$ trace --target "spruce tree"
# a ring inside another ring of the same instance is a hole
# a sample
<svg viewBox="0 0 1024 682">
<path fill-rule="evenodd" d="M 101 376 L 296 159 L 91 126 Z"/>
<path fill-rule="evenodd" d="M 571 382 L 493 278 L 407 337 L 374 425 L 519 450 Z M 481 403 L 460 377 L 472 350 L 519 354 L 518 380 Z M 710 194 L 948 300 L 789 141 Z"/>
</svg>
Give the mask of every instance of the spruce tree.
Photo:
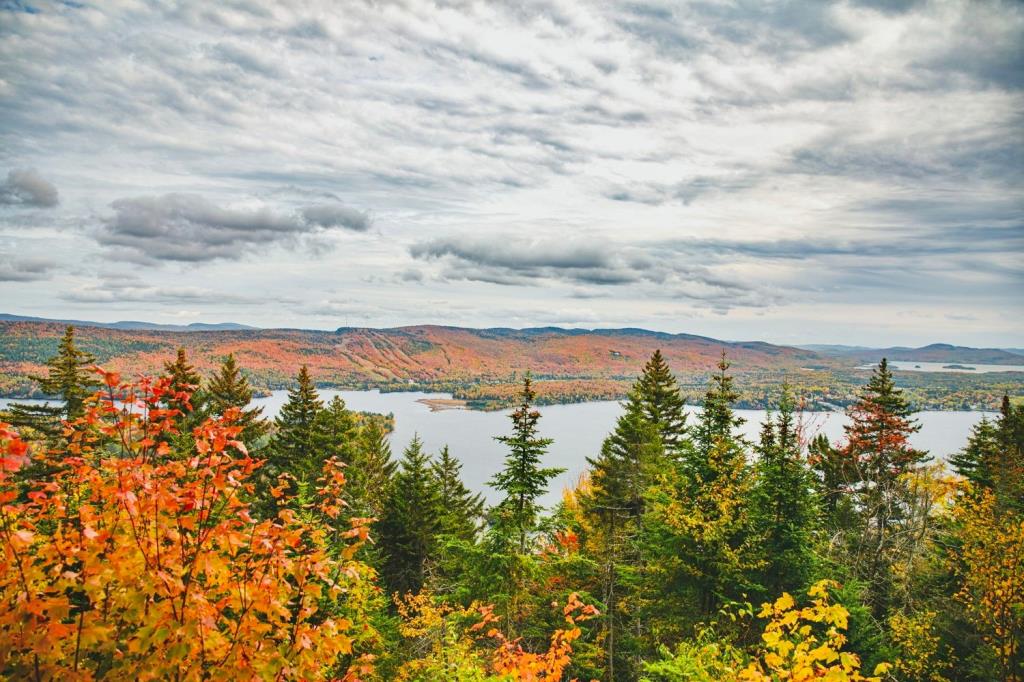
<svg viewBox="0 0 1024 682">
<path fill-rule="evenodd" d="M 725 599 L 737 599 L 753 585 L 752 579 L 758 560 L 748 501 L 752 483 L 743 440 L 734 431 L 743 421 L 734 414 L 733 405 L 738 397 L 727 371 L 729 366 L 723 355 L 704 400 L 704 407 L 695 431 L 695 448 L 676 466 L 666 468 L 648 494 L 644 522 L 645 534 L 652 565 L 645 575 L 645 589 L 649 595 L 661 595 L 650 611 L 651 627 L 680 634 L 692 625 L 713 615 Z"/>
<path fill-rule="evenodd" d="M 972 483 L 975 491 L 992 490 L 1000 507 L 1024 511 L 1024 406 L 1014 407 L 1004 395 L 999 415 L 994 422 L 984 418 L 973 428 L 966 446 L 949 460 L 954 469 Z"/>
<path fill-rule="evenodd" d="M 450 454 L 447 444 L 442 449 L 438 457 L 432 464 L 432 473 L 435 483 L 440 511 L 439 533 L 468 542 L 474 540 L 480 528 L 484 510 L 484 502 L 481 495 L 472 493 L 461 480 L 462 463 Z"/>
<path fill-rule="evenodd" d="M 547 491 L 550 480 L 565 470 L 557 468 L 544 468 L 539 465 L 552 440 L 538 436 L 538 422 L 541 414 L 532 407 L 535 396 L 528 373 L 524 380 L 518 408 L 512 413 L 513 435 L 495 437 L 510 449 L 503 469 L 492 478 L 490 485 L 506 495 L 499 506 L 501 524 L 516 544 L 519 555 L 525 555 L 528 547 L 528 541 L 536 529 L 537 517 L 540 510 L 537 499 Z"/>
<path fill-rule="evenodd" d="M 764 564 L 758 572 L 763 597 L 768 598 L 786 591 L 794 593 L 806 587 L 812 578 L 814 537 L 819 516 L 814 489 L 814 477 L 804 458 L 795 420 L 793 394 L 787 383 L 783 385 L 775 418 L 768 417 L 763 426 L 760 442 L 756 449 L 758 458 L 755 468 L 755 483 L 752 493 L 752 522 L 761 548 Z"/>
<path fill-rule="evenodd" d="M 384 557 L 383 576 L 390 592 L 402 595 L 419 592 L 426 580 L 428 563 L 434 553 L 437 536 L 441 529 L 441 514 L 439 493 L 432 471 L 429 455 L 423 451 L 422 441 L 415 435 L 403 454 L 379 528 L 381 549 Z"/>
<path fill-rule="evenodd" d="M 324 459 L 336 458 L 348 465 L 352 464 L 357 444 L 359 430 L 355 415 L 347 408 L 343 399 L 335 395 L 318 414 L 317 433 L 320 440 L 319 448 Z"/>
<path fill-rule="evenodd" d="M 48 372 L 46 376 L 32 376 L 44 394 L 62 400 L 62 405 L 41 405 L 15 404 L 10 407 L 7 418 L 12 425 L 21 428 L 28 427 L 51 439 L 59 436 L 62 431 L 61 420 L 75 420 L 84 414 L 85 400 L 99 389 L 100 383 L 91 367 L 97 363 L 95 357 L 75 346 L 75 327 L 68 325 L 58 346 L 57 354 L 47 361 Z"/>
<path fill-rule="evenodd" d="M 251 452 L 257 450 L 269 429 L 269 423 L 262 415 L 262 408 L 248 408 L 254 396 L 250 385 L 238 366 L 233 354 L 229 354 L 224 359 L 219 369 L 207 382 L 203 392 L 203 408 L 206 415 L 223 415 L 229 408 L 237 408 L 241 411 L 237 423 L 242 428 L 241 438 Z"/>
<path fill-rule="evenodd" d="M 297 377 L 297 386 L 289 390 L 287 402 L 283 405 L 275 421 L 276 430 L 270 442 L 267 466 L 267 475 L 275 476 L 285 473 L 295 478 L 299 485 L 310 487 L 320 475 L 325 456 L 321 449 L 323 440 L 319 428 L 318 415 L 324 408 L 306 366 L 302 365 Z"/>
<path fill-rule="evenodd" d="M 661 353 L 659 348 L 644 366 L 642 373 L 633 387 L 629 400 L 634 400 L 638 402 L 644 417 L 657 428 L 664 450 L 672 456 L 676 456 L 689 447 L 686 420 L 685 403 L 677 383 Z"/>
<path fill-rule="evenodd" d="M 601 568 L 607 679 L 635 679 L 639 643 L 637 634 L 645 629 L 637 614 L 644 608 L 643 594 L 639 589 L 646 560 L 642 545 L 644 540 L 643 516 L 645 511 L 645 494 L 659 472 L 674 463 L 666 458 L 658 427 L 646 417 L 641 400 L 635 395 L 636 387 L 624 403 L 624 412 L 617 420 L 615 429 L 604 441 L 599 458 L 589 460 L 592 468 L 589 494 L 583 496 L 582 507 L 592 521 L 594 531 L 590 543 L 596 550 Z"/>
<path fill-rule="evenodd" d="M 387 502 L 391 495 L 394 474 L 398 465 L 392 458 L 392 454 L 387 434 L 377 419 L 371 419 L 362 426 L 356 445 L 352 463 L 348 471 L 350 503 L 356 514 L 378 519 L 383 516 Z"/>
</svg>

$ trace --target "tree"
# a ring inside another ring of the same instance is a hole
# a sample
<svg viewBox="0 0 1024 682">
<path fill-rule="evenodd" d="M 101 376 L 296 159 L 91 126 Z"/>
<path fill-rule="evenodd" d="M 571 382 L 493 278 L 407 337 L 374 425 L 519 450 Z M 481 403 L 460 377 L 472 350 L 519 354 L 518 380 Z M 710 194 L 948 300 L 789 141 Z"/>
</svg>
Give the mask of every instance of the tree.
<svg viewBox="0 0 1024 682">
<path fill-rule="evenodd" d="M 759 573 L 759 582 L 766 594 L 770 595 L 805 588 L 810 582 L 814 560 L 814 537 L 818 519 L 818 507 L 815 499 L 814 478 L 804 459 L 794 414 L 795 406 L 793 395 L 789 385 L 783 383 L 776 416 L 764 422 L 760 442 L 756 449 L 758 459 L 754 469 L 755 482 L 751 497 L 753 528 L 759 540 L 764 564 Z"/>
<path fill-rule="evenodd" d="M 589 493 L 583 496 L 582 504 L 585 511 L 593 520 L 594 532 L 590 542 L 602 567 L 606 664 L 607 680 L 635 678 L 638 638 L 643 626 L 637 615 L 642 608 L 643 596 L 638 589 L 645 562 L 643 523 L 646 492 L 661 469 L 672 464 L 665 455 L 658 426 L 646 418 L 642 400 L 634 393 L 640 388 L 636 386 L 624 404 L 625 412 L 618 418 L 615 429 L 605 440 L 598 458 L 589 461 L 592 467 Z M 634 642 L 623 642 L 623 636 L 630 633 Z"/>
<path fill-rule="evenodd" d="M 61 405 L 37 405 L 15 404 L 10 407 L 8 417 L 13 426 L 19 428 L 28 427 L 51 439 L 58 437 L 62 430 L 61 422 L 74 420 L 84 413 L 86 400 L 100 385 L 92 368 L 96 361 L 90 353 L 81 350 L 75 345 L 75 327 L 68 325 L 58 346 L 57 354 L 47 361 L 48 372 L 47 376 L 31 376 L 38 383 L 43 393 L 63 401 Z"/>
<path fill-rule="evenodd" d="M 316 427 L 317 434 L 321 441 L 318 447 L 324 458 L 335 458 L 347 464 L 351 464 L 354 459 L 358 439 L 359 429 L 355 415 L 348 409 L 343 399 L 338 396 L 334 396 L 323 409 L 318 412 L 316 418 L 317 422 Z"/>
<path fill-rule="evenodd" d="M 380 523 L 381 549 L 384 557 L 383 578 L 390 591 L 401 595 L 418 592 L 424 586 L 428 564 L 434 553 L 437 537 L 441 528 L 441 514 L 439 492 L 432 474 L 430 457 L 423 449 L 421 440 L 415 435 L 404 451 L 391 490 L 391 494 Z"/>
<path fill-rule="evenodd" d="M 1013 407 L 1008 397 L 1004 396 L 998 418 L 994 422 L 983 418 L 973 429 L 967 444 L 958 454 L 952 457 L 950 461 L 956 471 L 970 481 L 975 491 L 991 490 L 1001 508 L 1011 508 L 1024 512 L 1024 406 Z"/>
<path fill-rule="evenodd" d="M 236 422 L 243 428 L 242 437 L 251 450 L 258 450 L 263 438 L 269 430 L 269 423 L 262 415 L 262 408 L 249 408 L 253 397 L 253 393 L 247 380 L 237 365 L 234 354 L 229 354 L 224 359 L 219 369 L 207 382 L 204 391 L 203 407 L 206 414 L 216 416 L 224 415 L 230 408 L 236 408 L 240 411 Z"/>
<path fill-rule="evenodd" d="M 629 400 L 638 401 L 642 413 L 648 422 L 654 425 L 658 431 L 664 450 L 672 456 L 679 456 L 689 445 L 686 421 L 685 403 L 677 383 L 661 353 L 659 348 L 644 366 L 642 374 L 634 385 Z"/>
<path fill-rule="evenodd" d="M 666 468 L 648 494 L 648 512 L 644 523 L 652 559 L 645 578 L 652 595 L 660 595 L 661 601 L 653 606 L 658 627 L 673 628 L 672 635 L 679 636 L 678 629 L 713 615 L 723 600 L 740 597 L 751 585 L 752 572 L 758 567 L 757 543 L 751 527 L 749 500 L 752 483 L 743 440 L 733 432 L 743 421 L 733 413 L 732 405 L 738 396 L 732 387 L 732 377 L 726 373 L 729 366 L 723 355 L 704 400 L 704 405 L 695 435 L 695 447 L 677 466 Z"/>
<path fill-rule="evenodd" d="M 968 620 L 981 635 L 987 657 L 992 663 L 989 673 L 992 679 L 1015 682 L 1024 678 L 1024 514 L 1000 510 L 998 501 L 991 490 L 982 490 L 976 494 L 964 495 L 955 507 L 955 516 L 960 525 L 958 551 L 951 556 L 952 567 L 961 582 L 956 600 L 965 607 Z"/>
<path fill-rule="evenodd" d="M 351 491 L 351 504 L 357 513 L 379 519 L 383 516 L 387 502 L 390 497 L 393 479 L 398 464 L 393 460 L 387 434 L 381 424 L 375 420 L 370 420 L 361 430 L 354 453 L 350 487 Z"/>
<path fill-rule="evenodd" d="M 166 402 L 168 409 L 176 410 L 181 413 L 177 420 L 182 424 L 196 420 L 192 415 L 201 413 L 202 394 L 199 390 L 202 382 L 202 377 L 189 362 L 184 348 L 178 348 L 174 362 L 165 362 L 164 367 L 165 375 L 169 377 L 171 392 Z"/>
<path fill-rule="evenodd" d="M 506 457 L 503 470 L 492 478 L 490 485 L 506 495 L 499 508 L 503 525 L 517 542 L 517 550 L 520 555 L 525 555 L 528 548 L 528 541 L 535 529 L 539 510 L 537 499 L 547 491 L 550 480 L 565 470 L 557 468 L 542 468 L 539 463 L 553 440 L 539 437 L 537 424 L 541 414 L 532 407 L 535 396 L 528 374 L 524 379 L 519 407 L 512 413 L 513 435 L 495 437 L 498 441 L 509 447 L 509 453 Z"/>
<path fill-rule="evenodd" d="M 51 458 L 46 448 L 28 449 L 7 425 L 0 425 L 0 672 L 3 679 L 353 679 L 371 663 L 361 655 L 376 636 L 360 606 L 374 592 L 371 570 L 355 556 L 367 534 L 365 524 L 352 524 L 336 546 L 328 546 L 329 528 L 298 513 L 284 514 L 273 522 L 254 519 L 242 498 L 259 462 L 248 456 L 232 411 L 197 428 L 192 452 L 163 456 L 172 447 L 173 419 L 163 406 L 173 393 L 167 378 L 125 384 L 115 373 L 105 373 L 107 398 L 88 405 L 69 424 L 68 444 L 51 455 L 62 463 L 50 481 L 34 481 L 27 499 L 19 499 L 14 472 L 30 458 Z M 337 512 L 343 477 L 335 466 L 324 469 L 326 484 L 313 494 L 312 506 L 325 517 Z"/>
<path fill-rule="evenodd" d="M 283 405 L 275 421 L 276 430 L 270 443 L 267 465 L 267 474 L 274 477 L 284 474 L 291 476 L 300 487 L 312 485 L 320 470 L 325 457 L 321 450 L 322 440 L 318 418 L 323 406 L 308 371 L 304 364 L 297 375 L 297 386 L 289 390 L 287 402 Z"/>
<path fill-rule="evenodd" d="M 855 576 L 864 580 L 871 586 L 868 594 L 874 616 L 881 621 L 891 604 L 894 578 L 893 567 L 899 560 L 900 549 L 906 547 L 904 530 L 917 524 L 919 520 L 911 517 L 914 498 L 910 477 L 927 458 L 927 454 L 912 447 L 908 438 L 921 427 L 912 417 L 912 411 L 901 390 L 897 389 L 885 358 L 878 366 L 856 402 L 847 412 L 851 423 L 844 428 L 847 440 L 842 455 L 856 472 L 854 484 L 849 492 L 855 497 L 860 526 L 849 533 L 852 564 Z"/>
<path fill-rule="evenodd" d="M 438 457 L 430 466 L 436 487 L 440 512 L 439 527 L 440 534 L 466 541 L 473 541 L 479 532 L 484 512 L 484 501 L 481 495 L 472 493 L 461 480 L 462 463 L 450 454 L 447 444 L 442 449 Z"/>
</svg>

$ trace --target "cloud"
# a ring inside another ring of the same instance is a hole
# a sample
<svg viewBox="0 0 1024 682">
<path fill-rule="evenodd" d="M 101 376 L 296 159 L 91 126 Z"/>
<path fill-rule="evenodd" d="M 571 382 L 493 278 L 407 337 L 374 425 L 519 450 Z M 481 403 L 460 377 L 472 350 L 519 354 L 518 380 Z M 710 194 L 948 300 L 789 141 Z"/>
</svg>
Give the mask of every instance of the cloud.
<svg viewBox="0 0 1024 682">
<path fill-rule="evenodd" d="M 0 282 L 28 282 L 48 279 L 57 265 L 54 261 L 38 258 L 20 258 L 8 253 L 0 253 Z"/>
<path fill-rule="evenodd" d="M 715 272 L 683 254 L 665 248 L 663 244 L 626 244 L 609 242 L 585 243 L 574 239 L 551 240 L 529 240 L 509 235 L 482 238 L 463 235 L 417 242 L 409 250 L 415 259 L 442 263 L 441 277 L 451 281 L 466 280 L 498 285 L 536 287 L 556 284 L 573 286 L 618 287 L 633 287 L 655 296 L 684 298 L 700 305 L 726 309 L 736 306 L 761 306 L 770 304 L 775 298 L 768 288 L 745 284 L 728 274 Z M 576 298 L 575 289 L 567 295 Z"/>
<path fill-rule="evenodd" d="M 365 214 L 341 205 L 319 205 L 306 207 L 294 213 L 281 212 L 265 206 L 253 208 L 228 208 L 215 204 L 202 196 L 187 194 L 168 194 L 160 196 L 125 198 L 112 203 L 114 214 L 105 220 L 97 238 L 101 244 L 122 250 L 143 260 L 162 261 L 202 262 L 218 259 L 237 259 L 256 250 L 277 245 L 289 247 L 339 228 L 360 231 L 367 229 L 368 219 Z"/>
<path fill-rule="evenodd" d="M 44 207 L 55 207 L 59 202 L 58 191 L 52 183 L 42 177 L 34 168 L 9 170 L 6 181 L 0 184 L 0 204 L 19 206 Z"/>
<path fill-rule="evenodd" d="M 369 229 L 371 222 L 368 214 L 350 207 L 338 204 L 323 204 L 304 207 L 301 213 L 308 223 L 325 228 L 343 227 L 355 231 L 365 231 Z"/>
<path fill-rule="evenodd" d="M 112 304 L 127 303 L 208 305 L 239 304 L 266 304 L 270 299 L 260 296 L 246 296 L 194 286 L 181 286 L 153 285 L 139 278 L 130 276 L 110 277 L 81 285 L 61 293 L 60 299 L 75 303 L 108 303 Z"/>
</svg>

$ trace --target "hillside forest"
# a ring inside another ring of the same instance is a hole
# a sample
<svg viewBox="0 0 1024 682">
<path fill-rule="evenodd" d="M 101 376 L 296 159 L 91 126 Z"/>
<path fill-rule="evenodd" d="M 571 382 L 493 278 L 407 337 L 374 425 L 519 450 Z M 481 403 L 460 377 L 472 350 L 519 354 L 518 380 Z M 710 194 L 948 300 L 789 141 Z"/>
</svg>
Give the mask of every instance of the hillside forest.
<svg viewBox="0 0 1024 682">
<path fill-rule="evenodd" d="M 460 478 L 460 452 L 427 452 L 416 438 L 392 452 L 385 420 L 351 412 L 341 400 L 321 401 L 314 372 L 302 365 L 290 383 L 288 401 L 273 421 L 249 406 L 254 391 L 235 356 L 218 357 L 212 371 L 199 372 L 186 348 L 165 356 L 160 371 L 140 377 L 100 367 L 69 326 L 33 380 L 59 403 L 13 405 L 0 421 L 0 678 L 15 680 L 232 680 L 237 679 L 722 681 L 735 680 L 1020 681 L 1024 677 L 1024 407 L 1004 398 L 997 417 L 980 421 L 959 453 L 943 464 L 908 441 L 917 428 L 910 404 L 883 358 L 858 387 L 847 409 L 849 424 L 840 442 L 808 437 L 800 418 L 807 398 L 784 382 L 768 390 L 771 409 L 754 443 L 738 435 L 740 393 L 724 352 L 707 367 L 699 414 L 687 418 L 684 393 L 660 349 L 639 361 L 616 422 L 591 426 L 608 434 L 584 477 L 550 510 L 538 503 L 559 470 L 546 465 L 547 440 L 531 374 L 519 377 L 506 432 L 495 434 L 508 455 L 489 483 L 501 500 L 491 507 Z"/>
</svg>

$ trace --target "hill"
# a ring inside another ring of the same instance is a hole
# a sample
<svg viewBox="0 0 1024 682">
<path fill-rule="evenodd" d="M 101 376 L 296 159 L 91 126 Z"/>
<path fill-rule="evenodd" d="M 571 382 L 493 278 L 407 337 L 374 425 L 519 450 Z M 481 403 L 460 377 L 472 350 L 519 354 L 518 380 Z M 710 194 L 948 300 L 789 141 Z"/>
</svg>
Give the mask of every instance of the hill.
<svg viewBox="0 0 1024 682">
<path fill-rule="evenodd" d="M 233 330 L 244 330 L 255 329 L 255 327 L 230 322 L 224 323 L 191 323 L 187 325 L 176 325 L 127 320 L 108 323 L 83 320 L 55 320 L 51 319 L 0 313 L 0 321 L 15 322 L 39 322 L 56 323 L 78 327 L 95 327 L 128 330 L 143 330 L 189 332 L 198 331 Z"/>
<path fill-rule="evenodd" d="M 790 381 L 810 406 L 829 408 L 850 404 L 868 374 L 857 366 L 874 360 L 876 352 L 898 357 L 894 349 L 836 354 L 757 342 L 729 342 L 701 336 L 634 329 L 491 328 L 481 329 L 428 325 L 382 329 L 345 327 L 334 330 L 264 329 L 129 329 L 84 325 L 76 328 L 80 347 L 92 353 L 102 366 L 130 375 L 157 373 L 181 346 L 199 370 L 208 376 L 228 353 L 234 353 L 257 391 L 289 387 L 300 366 L 306 364 L 318 385 L 345 388 L 379 388 L 383 390 L 427 390 L 448 392 L 475 407 L 495 407 L 513 400 L 516 384 L 527 369 L 534 374 L 541 404 L 621 398 L 654 350 L 661 349 L 690 402 L 701 399 L 709 374 L 725 351 L 742 394 L 741 407 L 762 407 L 774 403 L 781 379 Z M 1024 395 L 1023 374 L 1013 373 L 979 375 L 899 372 L 896 379 L 916 405 L 932 409 L 977 409 L 995 406 L 1003 394 Z M 65 322 L 26 320 L 0 320 L 0 396 L 30 397 L 39 390 L 29 376 L 43 372 L 45 361 L 55 353 Z M 974 356 L 952 346 L 934 346 L 927 357 L 953 362 L 1011 361 L 985 350 Z"/>
<path fill-rule="evenodd" d="M 1024 366 L 1024 357 L 1009 350 L 996 348 L 974 348 L 938 343 L 917 348 L 899 347 L 880 348 L 876 349 L 851 346 L 825 345 L 803 346 L 803 348 L 833 357 L 850 359 L 863 363 L 875 363 L 884 357 L 892 360 L 953 363 L 972 363 L 1018 365 Z"/>
</svg>

